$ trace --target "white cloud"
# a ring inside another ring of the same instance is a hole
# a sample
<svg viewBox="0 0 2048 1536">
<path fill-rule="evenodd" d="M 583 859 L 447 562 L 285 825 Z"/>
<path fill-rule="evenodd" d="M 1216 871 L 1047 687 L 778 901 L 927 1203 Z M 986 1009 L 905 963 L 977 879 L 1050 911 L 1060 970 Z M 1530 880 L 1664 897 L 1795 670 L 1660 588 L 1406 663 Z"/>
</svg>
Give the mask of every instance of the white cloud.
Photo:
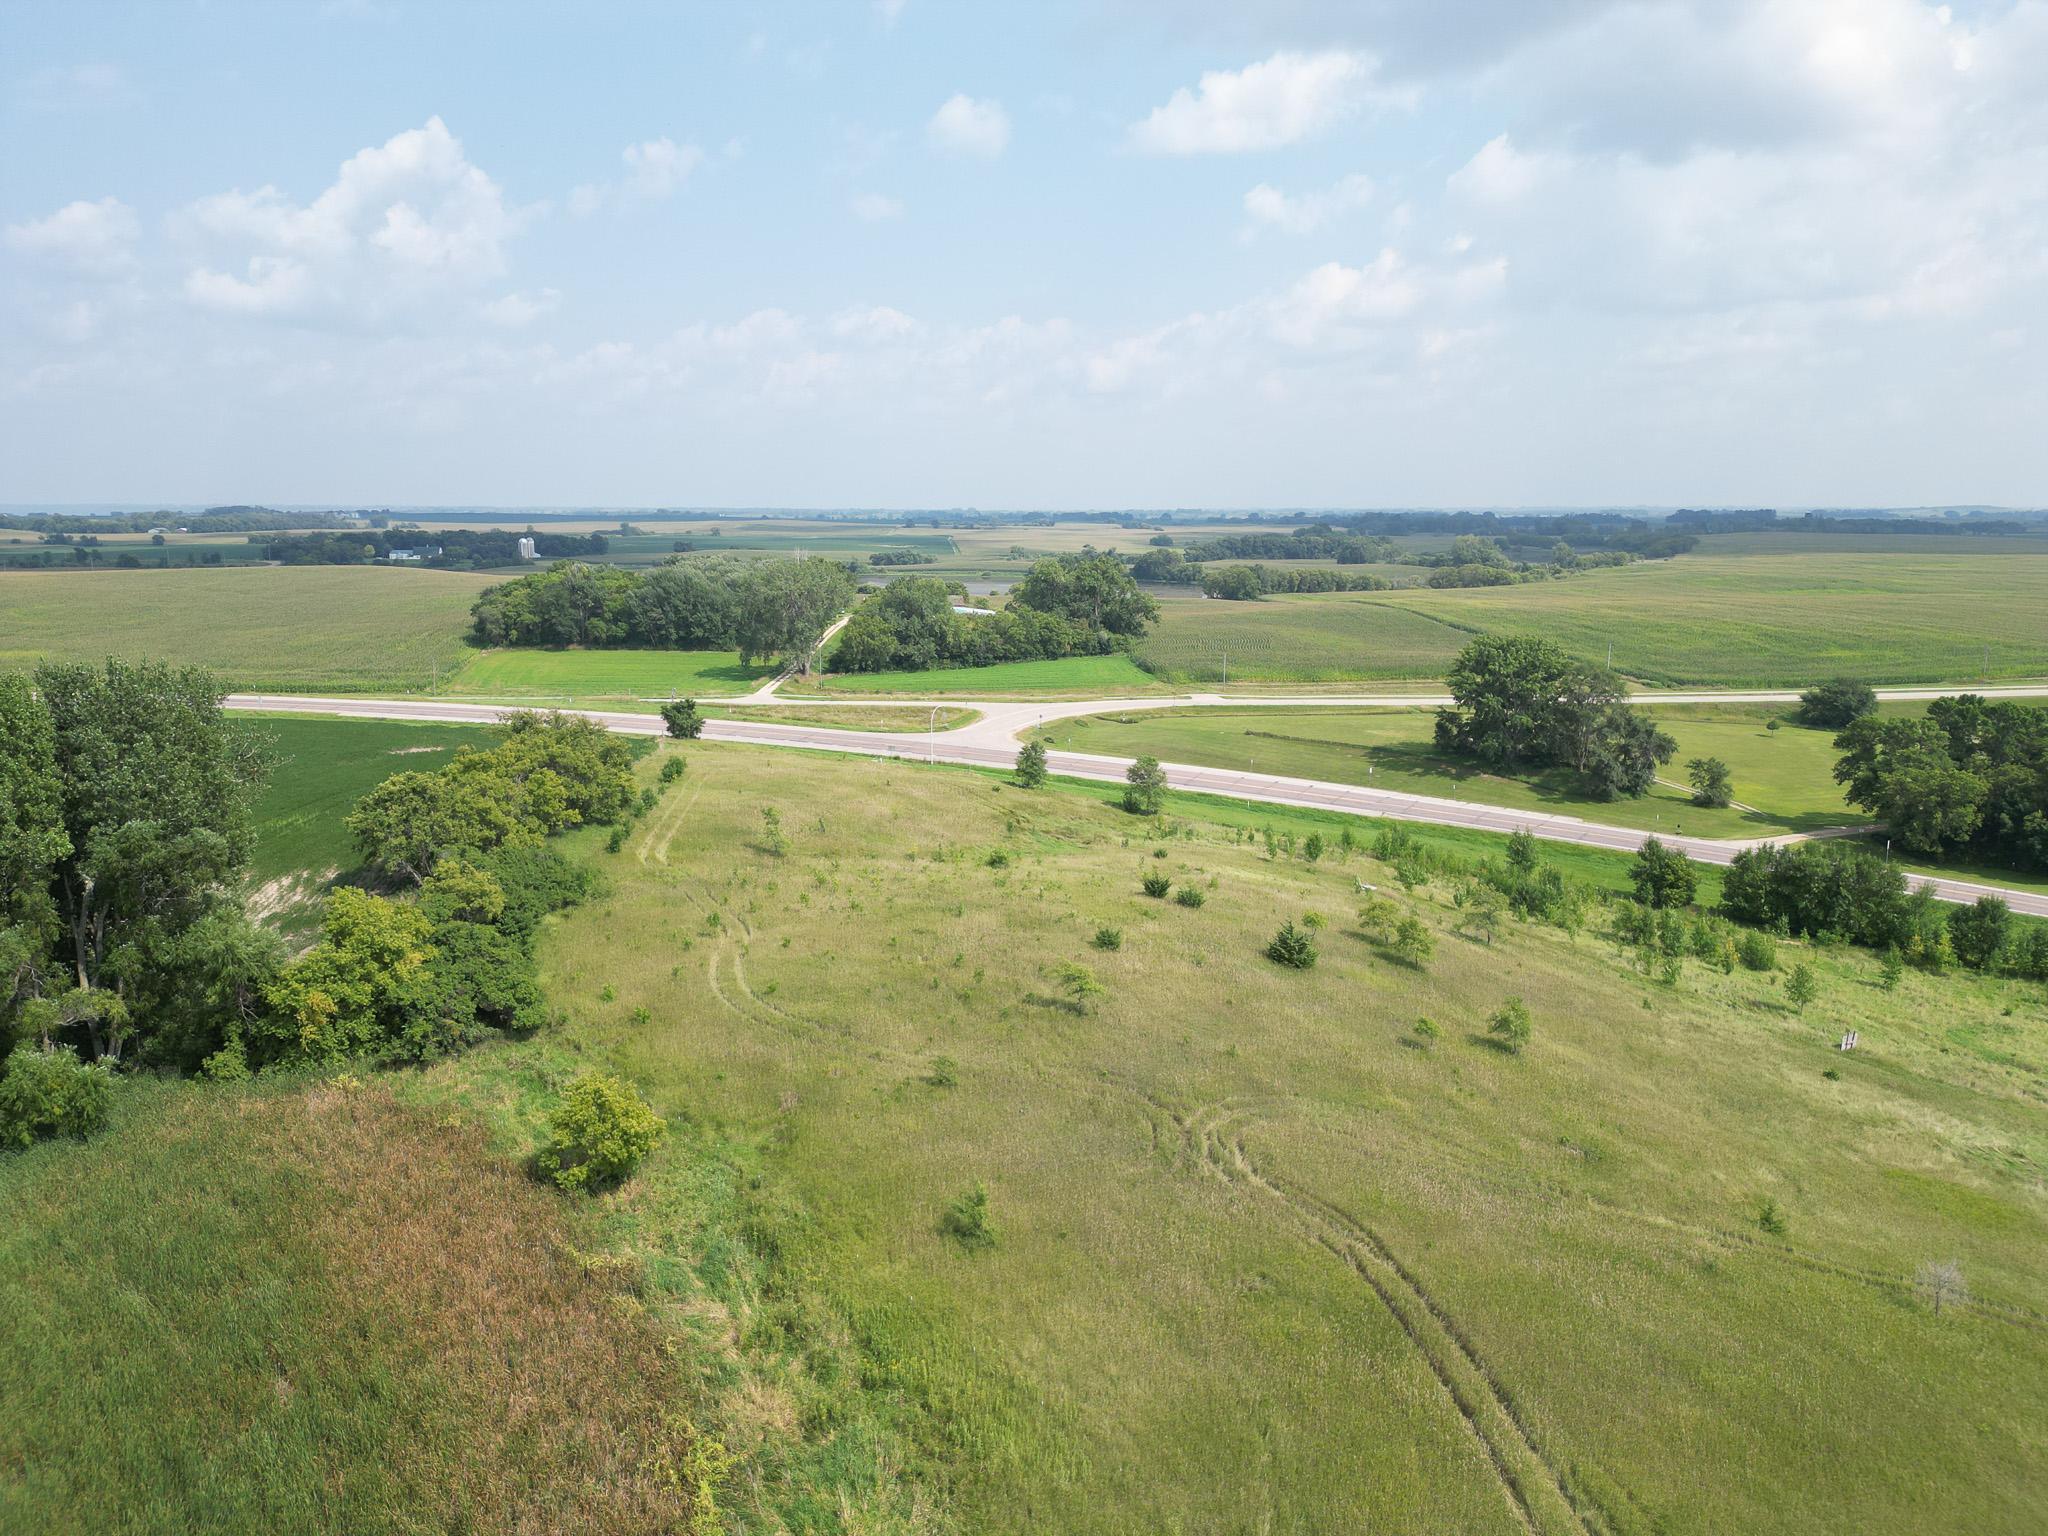
<svg viewBox="0 0 2048 1536">
<path fill-rule="evenodd" d="M 1313 233 L 1333 219 L 1368 204 L 1374 191 L 1371 179 L 1359 173 L 1346 176 L 1324 191 L 1291 195 L 1263 182 L 1244 194 L 1243 206 L 1253 228 L 1266 227 L 1297 235 Z"/>
<path fill-rule="evenodd" d="M 6 246 L 46 264 L 83 275 L 105 277 L 121 275 L 134 267 L 139 225 L 134 212 L 114 196 L 94 201 L 75 201 L 42 218 L 7 226 L 4 233 Z"/>
<path fill-rule="evenodd" d="M 1370 105 L 1413 101 L 1413 93 L 1376 88 L 1376 62 L 1369 54 L 1330 49 L 1315 53 L 1282 51 L 1238 71 L 1204 71 L 1195 90 L 1183 87 L 1128 132 L 1132 146 L 1148 152 L 1177 155 L 1242 152 L 1278 148 L 1320 135 Z"/>
<path fill-rule="evenodd" d="M 855 215 L 864 222 L 882 222 L 900 217 L 904 211 L 904 204 L 897 198 L 875 193 L 861 193 L 852 198 L 850 205 Z"/>
<path fill-rule="evenodd" d="M 241 314 L 297 314 L 328 307 L 360 316 L 419 299 L 450 286 L 469 286 L 503 274 L 507 245 L 525 217 L 507 206 L 497 182 L 468 160 L 460 143 L 437 116 L 345 161 L 334 183 L 307 205 L 296 204 L 273 187 L 219 194 L 190 204 L 173 223 L 182 238 L 226 261 L 192 267 L 184 283 L 185 297 L 200 307 Z"/>
<path fill-rule="evenodd" d="M 944 102 L 927 124 L 927 134 L 933 146 L 947 153 L 992 159 L 1002 153 L 1010 139 L 1010 120 L 1000 104 L 993 100 L 977 100 L 959 92 Z"/>
<path fill-rule="evenodd" d="M 618 181 L 581 184 L 572 190 L 568 204 L 573 215 L 580 218 L 628 200 L 659 201 L 669 198 L 707 158 L 704 151 L 694 143 L 680 143 L 666 136 L 627 146 L 620 155 L 626 172 Z M 729 156 L 737 155 L 736 141 L 726 150 Z"/>
<path fill-rule="evenodd" d="M 924 327 L 911 316 L 888 306 L 868 306 L 847 310 L 835 317 L 831 324 L 831 330 L 836 337 L 874 343 L 887 343 L 901 341 L 922 333 Z"/>
<path fill-rule="evenodd" d="M 507 329 L 519 329 L 552 312 L 559 306 L 560 292 L 553 287 L 531 292 L 511 292 L 487 302 L 480 307 L 479 314 L 490 324 Z"/>
</svg>

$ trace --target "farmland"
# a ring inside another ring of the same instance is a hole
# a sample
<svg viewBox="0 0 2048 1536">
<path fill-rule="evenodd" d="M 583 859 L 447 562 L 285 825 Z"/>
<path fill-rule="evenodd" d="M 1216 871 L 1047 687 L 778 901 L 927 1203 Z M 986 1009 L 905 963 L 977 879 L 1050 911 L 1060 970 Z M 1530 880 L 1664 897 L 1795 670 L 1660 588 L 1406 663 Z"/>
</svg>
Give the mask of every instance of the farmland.
<svg viewBox="0 0 2048 1536">
<path fill-rule="evenodd" d="M 510 649 L 468 650 L 460 667 L 444 680 L 441 691 L 452 697 L 559 705 L 652 706 L 649 701 L 688 696 L 709 697 L 743 695 L 777 670 L 771 665 L 744 666 L 734 651 L 672 651 L 629 649 L 559 650 Z"/>
<path fill-rule="evenodd" d="M 1162 623 L 1139 648 L 1139 658 L 1167 681 L 1208 682 L 1218 674 L 1217 652 L 1228 653 L 1232 678 L 1265 683 L 1437 677 L 1472 635 L 1482 632 L 1539 634 L 1590 660 L 1608 660 L 1625 675 L 1650 683 L 1709 686 L 1798 686 L 1835 673 L 1898 684 L 2038 677 L 2048 672 L 2048 540 L 2041 555 L 1801 554 L 1696 555 L 1514 587 L 1286 596 L 1237 605 L 1186 599 L 1164 604 Z"/>
<path fill-rule="evenodd" d="M 247 568 L 158 571 L 0 572 L 0 668 L 27 668 L 41 659 L 98 661 L 109 655 L 206 665 L 235 687 L 314 692 L 429 692 L 465 659 L 470 603 L 491 578 L 471 574 L 341 567 Z"/>
<path fill-rule="evenodd" d="M 787 693 L 898 695 L 965 698 L 1032 692 L 1050 697 L 1099 694 L 1115 696 L 1162 691 L 1157 682 L 1121 654 L 1000 663 L 982 667 L 946 668 L 914 672 L 838 673 L 815 676 L 799 687 L 785 687 Z"/>
</svg>

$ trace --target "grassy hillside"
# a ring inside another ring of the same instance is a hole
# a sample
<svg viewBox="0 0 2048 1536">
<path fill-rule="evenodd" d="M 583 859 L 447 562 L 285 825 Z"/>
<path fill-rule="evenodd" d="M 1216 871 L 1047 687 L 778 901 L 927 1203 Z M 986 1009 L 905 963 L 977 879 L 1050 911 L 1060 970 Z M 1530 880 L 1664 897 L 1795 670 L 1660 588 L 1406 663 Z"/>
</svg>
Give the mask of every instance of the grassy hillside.
<svg viewBox="0 0 2048 1536">
<path fill-rule="evenodd" d="M 966 1530 L 1519 1529 L 1518 1502 L 1538 1530 L 2022 1531 L 2034 1525 L 2048 1411 L 2048 1297 L 2035 1259 L 2048 1232 L 2036 1174 L 2048 1150 L 2038 1098 L 2048 1047 L 2040 999 L 2005 984 L 1912 977 L 1887 997 L 1865 958 L 1814 953 L 1824 998 L 1804 1017 L 1784 1004 L 1778 976 L 1688 970 L 1675 989 L 1645 983 L 1604 940 L 1519 928 L 1489 946 L 1460 937 L 1448 890 L 1426 888 L 1414 906 L 1440 938 L 1432 970 L 1410 972 L 1346 929 L 1357 880 L 1392 884 L 1373 860 L 1270 861 L 1214 819 L 1190 820 L 1156 860 L 1139 826 L 1086 793 L 1025 794 L 978 775 L 706 745 L 691 751 L 690 783 L 607 864 L 617 891 L 556 929 L 544 951 L 550 988 L 577 1020 L 560 1045 L 624 1064 L 659 1105 L 755 1146 L 778 1208 L 762 1237 L 832 1305 L 878 1380 L 905 1394 L 956 1518 Z M 488 1112 L 517 1098 L 523 1069 L 512 1051 L 433 1070 L 418 1087 Z M 660 1193 L 690 1169 L 657 1164 L 616 1231 L 658 1270 L 673 1252 Z M 1314 908 L 1334 916 L 1314 971 L 1284 972 L 1259 954 L 1276 921 Z M 972 1254 L 940 1233 L 940 1212 L 974 1180 L 986 1181 L 1001 1244 Z M 1936 1318 L 1910 1292 L 1919 1263 L 1956 1256 L 1980 1302 Z M 1485 1019 L 1510 993 L 1528 1000 L 1536 1041 L 1517 1059 L 1484 1043 Z M 1136 877 L 1155 868 L 1209 893 L 1199 911 L 1140 897 Z M 762 807 L 779 807 L 792 844 L 780 857 L 759 844 Z M 1085 964 L 1104 990 L 1075 1004 L 1059 967 Z M 1782 1237 L 1756 1226 L 1766 1196 L 1789 1215 Z M 1843 1027 L 1864 1031 L 1858 1054 L 1828 1048 Z M 1418 1050 L 1413 1025 L 1426 1015 L 1442 1039 Z M 1122 928 L 1120 949 L 1090 947 L 1101 926 Z M 736 1326 L 772 1326 L 765 1296 Z"/>
<path fill-rule="evenodd" d="M 2048 664 L 2048 558 L 2033 554 L 1814 553 L 1682 557 L 1526 586 L 1279 597 L 1256 603 L 1173 601 L 1139 656 L 1167 681 L 1207 683 L 1217 676 L 1216 650 L 1229 653 L 1231 675 L 1246 682 L 1323 682 L 1341 678 L 1435 677 L 1476 632 L 1539 634 L 1590 660 L 1612 659 L 1617 670 L 1645 682 L 1710 686 L 1798 686 L 1838 673 L 1891 684 L 2039 677 Z"/>
<path fill-rule="evenodd" d="M 236 688 L 320 692 L 426 692 L 464 661 L 470 604 L 491 577 L 459 573 L 327 567 L 249 569 L 67 572 L 0 572 L 0 667 L 26 668 L 42 658 L 95 661 L 111 655 L 207 665 Z"/>
<path fill-rule="evenodd" d="M 560 1025 L 369 1087 L 129 1084 L 105 1138 L 0 1161 L 0 1527 L 238 1531 L 679 1528 L 671 1476 L 714 1440 L 739 1458 L 720 1496 L 732 1530 L 971 1531 L 2018 1532 L 2036 1529 L 2048 1448 L 2047 1155 L 2048 1010 L 2036 987 L 1911 973 L 1888 995 L 1869 956 L 1781 946 L 1820 974 L 1822 996 L 1802 1014 L 1786 1004 L 1781 974 L 1685 967 L 1676 985 L 1648 982 L 1607 938 L 1512 924 L 1491 943 L 1470 935 L 1444 881 L 1404 894 L 1384 864 L 1334 845 L 1343 818 L 1172 796 L 1163 826 L 1113 810 L 1106 785 L 1020 791 L 987 773 L 698 743 L 686 775 L 614 856 L 578 835 L 610 893 L 547 928 L 541 962 Z M 566 1203 L 516 1173 L 561 1082 L 593 1063 L 631 1075 L 672 1133 L 616 1196 Z M 1365 882 L 1436 935 L 1428 969 L 1407 968 L 1350 925 Z M 1282 970 L 1260 952 L 1278 921 L 1327 913 L 1313 970 Z M 946 1207 L 982 1183 L 999 1241 L 971 1250 L 942 1230 Z M 1936 1316 L 1911 1285 L 1920 1264 L 1954 1257 L 1973 1298 Z M 1527 1001 L 1535 1037 L 1519 1057 L 1493 1047 L 1485 1021 L 1511 995 Z M 1573 876 L 1617 885 L 1626 861 L 1587 850 L 1542 850 Z M 1262 827 L 1331 840 L 1320 862 L 1266 849 Z M 1197 908 L 1140 894 L 1151 871 L 1204 894 Z M 1432 847 L 1498 850 L 1481 834 L 1425 832 Z M 364 733 L 366 762 L 394 727 L 333 724 Z"/>
<path fill-rule="evenodd" d="M 118 1124 L 90 1145 L 48 1144 L 0 1162 L 0 1530 L 98 1532 L 110 1536 L 367 1531 L 677 1531 L 688 1512 L 664 1473 L 688 1456 L 692 1438 L 674 1418 L 681 1378 L 631 1304 L 629 1272 L 586 1266 L 583 1216 L 486 1151 L 476 1130 L 398 1106 L 382 1088 L 256 1088 L 128 1083 Z"/>
</svg>

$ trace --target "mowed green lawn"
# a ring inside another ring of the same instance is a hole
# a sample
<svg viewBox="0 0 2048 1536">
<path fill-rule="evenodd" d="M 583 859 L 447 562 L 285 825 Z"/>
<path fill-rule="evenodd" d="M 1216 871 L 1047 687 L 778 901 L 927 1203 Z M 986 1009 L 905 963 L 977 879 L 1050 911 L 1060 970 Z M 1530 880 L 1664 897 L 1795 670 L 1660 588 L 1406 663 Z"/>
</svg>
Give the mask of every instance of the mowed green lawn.
<svg viewBox="0 0 2048 1536">
<path fill-rule="evenodd" d="M 1441 676 L 1462 646 L 1480 632 L 1540 635 L 1591 661 L 1611 661 L 1624 674 L 1653 684 L 1798 687 L 1833 674 L 1901 684 L 2048 676 L 2048 540 L 2041 554 L 1809 553 L 1689 556 L 1517 587 L 1274 597 L 1258 603 L 1175 601 L 1139 652 L 1164 679 L 1207 682 L 1219 675 L 1218 651 L 1229 653 L 1231 675 L 1248 683 Z"/>
<path fill-rule="evenodd" d="M 967 772 L 699 744 L 685 782 L 604 866 L 614 893 L 548 930 L 542 965 L 566 1032 L 430 1069 L 413 1091 L 499 1117 L 563 1051 L 627 1069 L 661 1109 L 758 1147 L 755 1228 L 786 1282 L 731 1313 L 734 1336 L 768 1336 L 810 1296 L 861 1343 L 867 1389 L 901 1398 L 967 1532 L 1520 1531 L 1500 1468 L 1508 1468 L 1543 1530 L 2027 1533 L 2037 1529 L 2048 1409 L 2048 1215 L 2035 1188 L 2048 1137 L 2036 1090 L 2048 1053 L 2040 996 L 2016 984 L 1910 976 L 1888 996 L 1868 955 L 1785 951 L 1817 967 L 1823 998 L 1802 1018 L 1783 1004 L 1780 976 L 1686 968 L 1677 987 L 1650 986 L 1607 939 L 1515 926 L 1489 946 L 1462 937 L 1447 887 L 1405 896 L 1374 859 L 1268 860 L 1209 804 L 1153 857 L 1144 826 L 1082 791 L 1024 792 Z M 685 1142 L 671 1142 L 609 1213 L 611 1237 L 662 1275 L 687 1273 L 693 1237 L 664 1215 L 702 1179 Z M 1438 935 L 1430 971 L 1409 971 L 1348 930 L 1359 879 L 1380 886 Z M 941 1233 L 940 1212 L 975 1181 L 987 1185 L 998 1246 L 971 1253 Z M 1328 913 L 1316 969 L 1286 972 L 1259 953 L 1279 920 Z M 1980 1304 L 1935 1316 L 1910 1290 L 1918 1265 L 1956 1257 Z M 1512 994 L 1534 1014 L 1534 1043 L 1518 1058 L 1484 1044 L 1485 1018 Z M 1142 897 L 1137 878 L 1153 869 L 1207 894 L 1198 911 Z M 1074 1006 L 1060 974 L 1082 964 L 1102 989 Z M 762 845 L 762 808 L 780 808 L 787 849 Z M 1787 1213 L 1781 1237 L 1756 1227 L 1766 1196 Z M 1855 1055 L 1830 1049 L 1843 1027 L 1863 1032 Z M 1414 1048 L 1418 1017 L 1442 1032 L 1432 1049 Z"/>
<path fill-rule="evenodd" d="M 773 665 L 743 666 L 736 651 L 675 651 L 636 649 L 544 649 L 504 648 L 469 651 L 461 668 L 445 681 L 442 691 L 452 697 L 562 704 L 598 703 L 628 705 L 685 696 L 710 697 L 742 695 L 775 672 Z"/>
<path fill-rule="evenodd" d="M 160 571 L 0 572 L 0 667 L 28 668 L 41 659 L 98 661 L 109 655 L 208 666 L 234 689 L 358 693 L 429 691 L 466 659 L 470 604 L 493 577 L 463 573 L 339 567 L 247 568 Z"/>
<path fill-rule="evenodd" d="M 816 676 L 789 692 L 897 694 L 918 697 L 972 697 L 1037 692 L 1053 695 L 1129 695 L 1161 692 L 1158 681 L 1120 654 L 1001 663 L 984 667 L 939 668 L 923 671 L 866 673 L 832 673 Z"/>
<path fill-rule="evenodd" d="M 1639 800 L 1596 801 L 1585 797 L 1569 773 L 1551 772 L 1527 777 L 1501 776 L 1439 753 L 1433 744 L 1434 709 L 1350 709 L 1336 706 L 1297 710 L 1221 706 L 1063 720 L 1038 733 L 1051 745 L 1078 751 L 1245 769 L 1582 817 L 1624 826 L 1713 837 L 1753 837 L 1862 823 L 1868 819 L 1847 804 L 1833 780 L 1833 732 L 1788 725 L 1770 731 L 1767 722 L 1788 712 L 1783 706 L 1664 706 L 1650 711 L 1679 744 L 1678 756 L 1659 775 L 1667 781 Z M 1718 757 L 1730 765 L 1740 806 L 1714 811 L 1690 804 L 1685 765 L 1693 757 Z"/>
</svg>

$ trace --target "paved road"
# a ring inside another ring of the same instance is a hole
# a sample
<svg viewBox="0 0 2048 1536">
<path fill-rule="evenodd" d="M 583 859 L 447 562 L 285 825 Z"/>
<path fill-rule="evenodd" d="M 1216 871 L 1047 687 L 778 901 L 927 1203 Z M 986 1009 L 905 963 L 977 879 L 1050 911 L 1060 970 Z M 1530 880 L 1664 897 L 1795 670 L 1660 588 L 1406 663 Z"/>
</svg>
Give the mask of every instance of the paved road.
<svg viewBox="0 0 2048 1536">
<path fill-rule="evenodd" d="M 1390 819 L 1505 833 L 1523 829 L 1543 839 L 1627 852 L 1639 847 L 1648 833 L 1565 816 L 1343 784 L 1201 766 L 1163 763 L 1171 787 L 1255 802 L 1327 809 Z M 1019 730 L 1048 719 L 1122 710 L 1122 700 L 1054 704 L 989 704 L 983 721 L 944 733 L 874 732 L 754 721 L 706 720 L 703 735 L 711 740 L 1002 768 L 1014 766 Z M 494 723 L 507 712 L 503 707 L 432 700 L 387 700 L 287 695 L 233 695 L 227 701 L 229 709 L 429 722 Z M 2018 912 L 2048 917 L 2048 895 L 1955 879 L 1916 876 L 1945 900 L 1968 903 L 1985 894 L 2000 895 Z M 1057 775 L 1121 783 L 1130 759 L 1051 750 L 1047 765 Z M 1661 840 L 1701 862 L 1725 865 L 1742 849 L 1789 838 L 1722 840 L 1670 835 Z M 621 734 L 659 736 L 664 726 L 655 715 L 573 710 Z M 1688 701 L 1727 700 L 1731 695 L 1688 695 Z M 1883 697 L 1938 696 L 1893 691 Z M 1797 695 L 1770 695 L 1771 702 Z"/>
</svg>

